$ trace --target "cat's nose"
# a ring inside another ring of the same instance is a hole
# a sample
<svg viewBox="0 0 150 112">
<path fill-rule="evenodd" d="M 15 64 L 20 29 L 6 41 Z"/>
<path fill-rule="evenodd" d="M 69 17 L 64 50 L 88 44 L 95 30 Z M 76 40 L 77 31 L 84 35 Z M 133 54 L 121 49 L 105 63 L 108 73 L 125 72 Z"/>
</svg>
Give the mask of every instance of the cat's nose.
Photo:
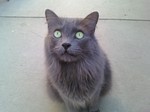
<svg viewBox="0 0 150 112">
<path fill-rule="evenodd" d="M 63 46 L 66 51 L 71 45 L 70 43 L 69 43 L 63 43 L 62 46 Z"/>
</svg>

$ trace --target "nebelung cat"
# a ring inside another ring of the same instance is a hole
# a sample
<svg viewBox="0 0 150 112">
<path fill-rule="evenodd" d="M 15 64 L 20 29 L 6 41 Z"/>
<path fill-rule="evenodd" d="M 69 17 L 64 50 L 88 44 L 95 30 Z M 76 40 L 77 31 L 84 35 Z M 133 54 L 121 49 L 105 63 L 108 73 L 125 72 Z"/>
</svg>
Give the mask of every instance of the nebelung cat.
<svg viewBox="0 0 150 112">
<path fill-rule="evenodd" d="M 100 112 L 99 107 L 100 98 L 107 93 L 111 86 L 111 72 L 109 63 L 107 58 L 105 54 L 100 47 L 94 35 L 95 29 L 99 16 L 98 12 L 93 12 L 83 19 L 71 18 L 61 18 L 56 15 L 53 11 L 46 9 L 45 13 L 48 26 L 48 34 L 45 40 L 45 45 L 46 63 L 48 74 L 48 87 L 52 96 L 57 100 L 64 102 L 67 108 L 68 112 Z"/>
</svg>

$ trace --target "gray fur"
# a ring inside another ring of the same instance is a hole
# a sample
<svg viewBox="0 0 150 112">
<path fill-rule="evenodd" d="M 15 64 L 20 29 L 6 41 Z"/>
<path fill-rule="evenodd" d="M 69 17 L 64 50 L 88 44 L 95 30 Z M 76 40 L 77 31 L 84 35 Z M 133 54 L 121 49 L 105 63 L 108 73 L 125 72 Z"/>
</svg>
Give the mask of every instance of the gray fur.
<svg viewBox="0 0 150 112">
<path fill-rule="evenodd" d="M 94 12 L 90 14 L 84 19 L 62 18 L 58 17 L 55 13 L 49 10 L 45 11 L 46 18 L 48 25 L 48 34 L 45 40 L 45 47 L 46 61 L 48 76 L 48 88 L 52 97 L 60 101 L 64 102 L 67 108 L 68 112 L 99 112 L 99 105 L 100 97 L 107 93 L 111 86 L 111 72 L 109 63 L 106 56 L 98 44 L 96 39 L 94 35 L 95 29 L 98 19 L 98 13 Z M 53 35 L 53 33 L 56 29 L 62 31 L 62 38 L 56 39 Z M 80 31 L 84 32 L 84 38 L 79 40 L 75 38 L 75 32 Z M 67 54 L 65 50 L 62 46 L 63 43 L 70 43 L 71 47 L 67 48 Z"/>
</svg>

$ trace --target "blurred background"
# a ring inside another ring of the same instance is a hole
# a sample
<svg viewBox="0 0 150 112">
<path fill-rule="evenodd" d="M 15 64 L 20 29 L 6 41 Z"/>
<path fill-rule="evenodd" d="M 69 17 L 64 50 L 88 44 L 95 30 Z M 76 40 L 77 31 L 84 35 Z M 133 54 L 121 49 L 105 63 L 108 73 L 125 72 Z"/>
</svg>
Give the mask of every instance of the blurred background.
<svg viewBox="0 0 150 112">
<path fill-rule="evenodd" d="M 47 26 L 44 15 L 46 8 L 53 10 L 58 15 L 64 17 L 80 17 L 82 18 L 94 11 L 98 11 L 100 15 L 95 34 L 100 44 L 107 54 L 111 62 L 113 73 L 113 87 L 109 94 L 102 99 L 100 107 L 101 112 L 150 112 L 150 59 L 150 6 L 150 0 L 9 0 L 11 1 L 4 0 L 0 0 L 0 112 L 66 112 L 64 105 L 51 100 L 46 91 L 46 79 L 44 49 L 44 39 L 47 33 Z"/>
</svg>

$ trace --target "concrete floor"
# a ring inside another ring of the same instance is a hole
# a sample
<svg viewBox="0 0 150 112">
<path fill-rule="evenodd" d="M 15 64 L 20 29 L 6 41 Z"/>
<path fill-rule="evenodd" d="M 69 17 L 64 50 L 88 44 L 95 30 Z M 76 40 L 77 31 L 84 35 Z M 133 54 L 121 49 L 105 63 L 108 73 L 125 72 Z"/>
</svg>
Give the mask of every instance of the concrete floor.
<svg viewBox="0 0 150 112">
<path fill-rule="evenodd" d="M 83 17 L 95 10 L 100 11 L 100 19 L 97 26 L 96 35 L 101 45 L 110 59 L 113 70 L 113 87 L 111 92 L 107 96 L 103 98 L 100 107 L 102 112 L 150 112 L 150 75 L 149 77 L 150 69 L 150 60 L 149 62 L 150 54 L 150 6 L 149 8 L 150 1 L 148 0 L 100 0 L 65 0 L 61 1 L 55 0 L 10 0 L 10 2 L 6 2 L 6 0 L 0 0 L 0 112 L 66 112 L 65 107 L 61 104 L 59 104 L 50 100 L 46 92 L 46 76 L 44 62 L 44 50 L 43 52 L 44 37 L 46 36 L 47 30 L 46 22 L 44 16 L 44 10 L 47 8 L 54 10 L 59 16 L 76 17 Z"/>
</svg>

